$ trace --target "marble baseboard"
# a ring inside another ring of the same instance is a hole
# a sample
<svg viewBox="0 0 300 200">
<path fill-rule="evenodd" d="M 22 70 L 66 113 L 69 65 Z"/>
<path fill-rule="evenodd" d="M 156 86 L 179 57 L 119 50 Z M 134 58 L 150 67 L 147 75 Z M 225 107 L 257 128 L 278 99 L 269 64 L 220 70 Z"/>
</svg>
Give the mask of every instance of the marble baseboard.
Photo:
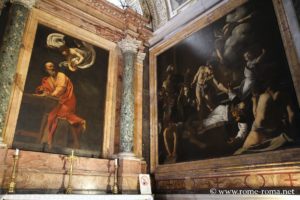
<svg viewBox="0 0 300 200">
<path fill-rule="evenodd" d="M 5 194 L 7 195 L 0 195 L 0 200 L 42 200 L 40 199 L 49 200 L 125 200 L 123 199 L 130 200 L 153 200 L 153 196 L 151 195 L 44 195 L 38 194 L 40 195 L 35 194 L 29 195 L 31 194 L 25 195 L 11 195 Z"/>
<path fill-rule="evenodd" d="M 211 195 L 191 194 L 166 194 L 164 195 L 157 195 L 155 196 L 155 200 L 197 200 L 201 199 L 204 200 L 254 200 L 252 199 L 259 200 L 296 200 L 300 199 L 300 195 Z"/>
<path fill-rule="evenodd" d="M 30 193 L 39 194 L 61 194 L 64 189 L 67 188 L 69 178 L 68 173 L 69 163 L 68 163 L 65 155 L 53 154 L 37 152 L 21 151 L 17 169 L 16 188 L 18 194 L 26 194 Z M 73 177 L 72 186 L 74 191 L 79 191 L 80 194 L 97 194 L 102 192 L 106 193 L 111 193 L 111 190 L 114 183 L 114 160 L 92 158 L 78 157 L 73 167 Z M 145 167 L 145 161 L 120 160 L 119 173 L 119 181 L 118 179 L 119 189 L 124 193 L 137 194 L 139 193 L 138 180 L 138 174 L 144 173 Z M 12 169 L 14 150 L 0 150 L 0 190 L 6 191 L 7 187 L 9 183 Z"/>
</svg>

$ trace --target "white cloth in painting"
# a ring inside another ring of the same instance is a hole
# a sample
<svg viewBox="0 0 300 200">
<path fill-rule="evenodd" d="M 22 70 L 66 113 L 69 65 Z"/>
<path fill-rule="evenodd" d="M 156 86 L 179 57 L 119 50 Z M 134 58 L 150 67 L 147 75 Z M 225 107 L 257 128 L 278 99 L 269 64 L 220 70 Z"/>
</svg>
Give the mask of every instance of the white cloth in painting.
<svg viewBox="0 0 300 200">
<path fill-rule="evenodd" d="M 206 128 L 219 123 L 222 122 L 228 122 L 228 112 L 229 106 L 227 105 L 218 105 L 208 116 L 208 117 L 203 120 L 203 128 Z"/>
<path fill-rule="evenodd" d="M 240 123 L 239 121 L 238 126 L 239 130 L 238 133 L 235 138 L 237 138 L 244 139 L 247 135 L 248 131 L 248 127 L 247 123 Z"/>
<path fill-rule="evenodd" d="M 201 129 L 198 132 L 198 134 L 201 134 L 208 130 L 208 129 L 217 127 L 229 122 L 228 114 L 229 110 L 229 105 L 218 105 L 208 116 L 208 117 L 203 120 Z M 236 136 L 236 138 L 240 138 L 242 139 L 246 137 L 248 131 L 248 127 L 247 123 L 243 123 L 239 122 L 237 123 L 239 131 Z"/>
<path fill-rule="evenodd" d="M 241 86 L 241 93 L 242 97 L 245 97 L 249 95 L 256 79 L 255 73 L 254 71 L 256 66 L 259 61 L 259 58 L 257 58 L 251 61 L 248 61 L 244 70 L 244 74 L 245 78 L 242 83 Z"/>
</svg>

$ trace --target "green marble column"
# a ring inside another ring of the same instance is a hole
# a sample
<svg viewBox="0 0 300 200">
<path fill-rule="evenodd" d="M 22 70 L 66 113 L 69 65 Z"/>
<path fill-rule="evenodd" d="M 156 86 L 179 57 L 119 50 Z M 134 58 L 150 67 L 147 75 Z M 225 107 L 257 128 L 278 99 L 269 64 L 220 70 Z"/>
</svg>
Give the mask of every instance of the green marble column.
<svg viewBox="0 0 300 200">
<path fill-rule="evenodd" d="M 134 129 L 134 70 L 134 66 L 135 60 L 137 53 L 138 48 L 142 42 L 127 36 L 126 38 L 119 42 L 119 47 L 121 48 L 123 55 L 124 66 L 123 77 L 123 87 L 121 104 L 120 123 L 120 153 L 117 155 L 124 158 L 127 157 L 134 157 L 133 149 Z"/>
<path fill-rule="evenodd" d="M 2 43 L 0 47 L 0 147 L 4 147 L 3 138 L 5 122 L 7 114 L 9 101 L 11 93 L 18 60 L 19 52 L 21 47 L 23 34 L 24 32 L 25 26 L 30 10 L 34 5 L 36 0 L 11 0 L 12 5 L 10 9 L 9 17 L 7 27 L 5 27 L 5 31 Z"/>
</svg>

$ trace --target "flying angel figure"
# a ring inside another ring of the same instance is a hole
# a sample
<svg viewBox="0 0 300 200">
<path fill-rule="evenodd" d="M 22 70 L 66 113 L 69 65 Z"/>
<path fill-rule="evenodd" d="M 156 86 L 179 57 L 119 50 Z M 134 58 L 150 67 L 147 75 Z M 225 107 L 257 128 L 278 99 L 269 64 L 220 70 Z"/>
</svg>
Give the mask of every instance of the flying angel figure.
<svg viewBox="0 0 300 200">
<path fill-rule="evenodd" d="M 65 35 L 58 33 L 52 33 L 48 35 L 47 40 L 47 46 L 52 49 L 56 49 L 60 51 L 63 56 L 65 56 L 65 61 L 60 62 L 59 65 L 61 67 L 66 67 L 71 71 L 75 72 L 78 68 L 81 69 L 85 69 L 90 67 L 94 64 L 96 55 L 96 53 L 92 45 L 87 43 L 83 41 L 78 42 L 74 41 L 77 47 L 71 47 L 71 48 L 66 45 L 65 36 Z"/>
</svg>

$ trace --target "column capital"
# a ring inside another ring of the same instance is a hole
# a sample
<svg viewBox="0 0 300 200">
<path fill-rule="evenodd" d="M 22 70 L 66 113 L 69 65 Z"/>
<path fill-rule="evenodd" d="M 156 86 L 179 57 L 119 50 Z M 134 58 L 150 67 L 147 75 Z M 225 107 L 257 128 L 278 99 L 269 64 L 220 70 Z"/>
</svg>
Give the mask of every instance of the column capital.
<svg viewBox="0 0 300 200">
<path fill-rule="evenodd" d="M 123 53 L 129 52 L 136 53 L 137 53 L 138 49 L 138 48 L 141 44 L 141 41 L 137 40 L 136 39 L 131 37 L 128 35 L 127 34 L 126 38 L 125 38 L 118 42 L 118 45 L 121 49 Z"/>
<path fill-rule="evenodd" d="M 146 53 L 140 52 L 138 52 L 137 55 L 136 62 L 137 64 L 141 64 L 142 65 L 146 55 Z"/>
<path fill-rule="evenodd" d="M 19 4 L 29 9 L 31 9 L 35 4 L 37 0 L 11 0 L 9 1 L 13 4 Z"/>
</svg>

